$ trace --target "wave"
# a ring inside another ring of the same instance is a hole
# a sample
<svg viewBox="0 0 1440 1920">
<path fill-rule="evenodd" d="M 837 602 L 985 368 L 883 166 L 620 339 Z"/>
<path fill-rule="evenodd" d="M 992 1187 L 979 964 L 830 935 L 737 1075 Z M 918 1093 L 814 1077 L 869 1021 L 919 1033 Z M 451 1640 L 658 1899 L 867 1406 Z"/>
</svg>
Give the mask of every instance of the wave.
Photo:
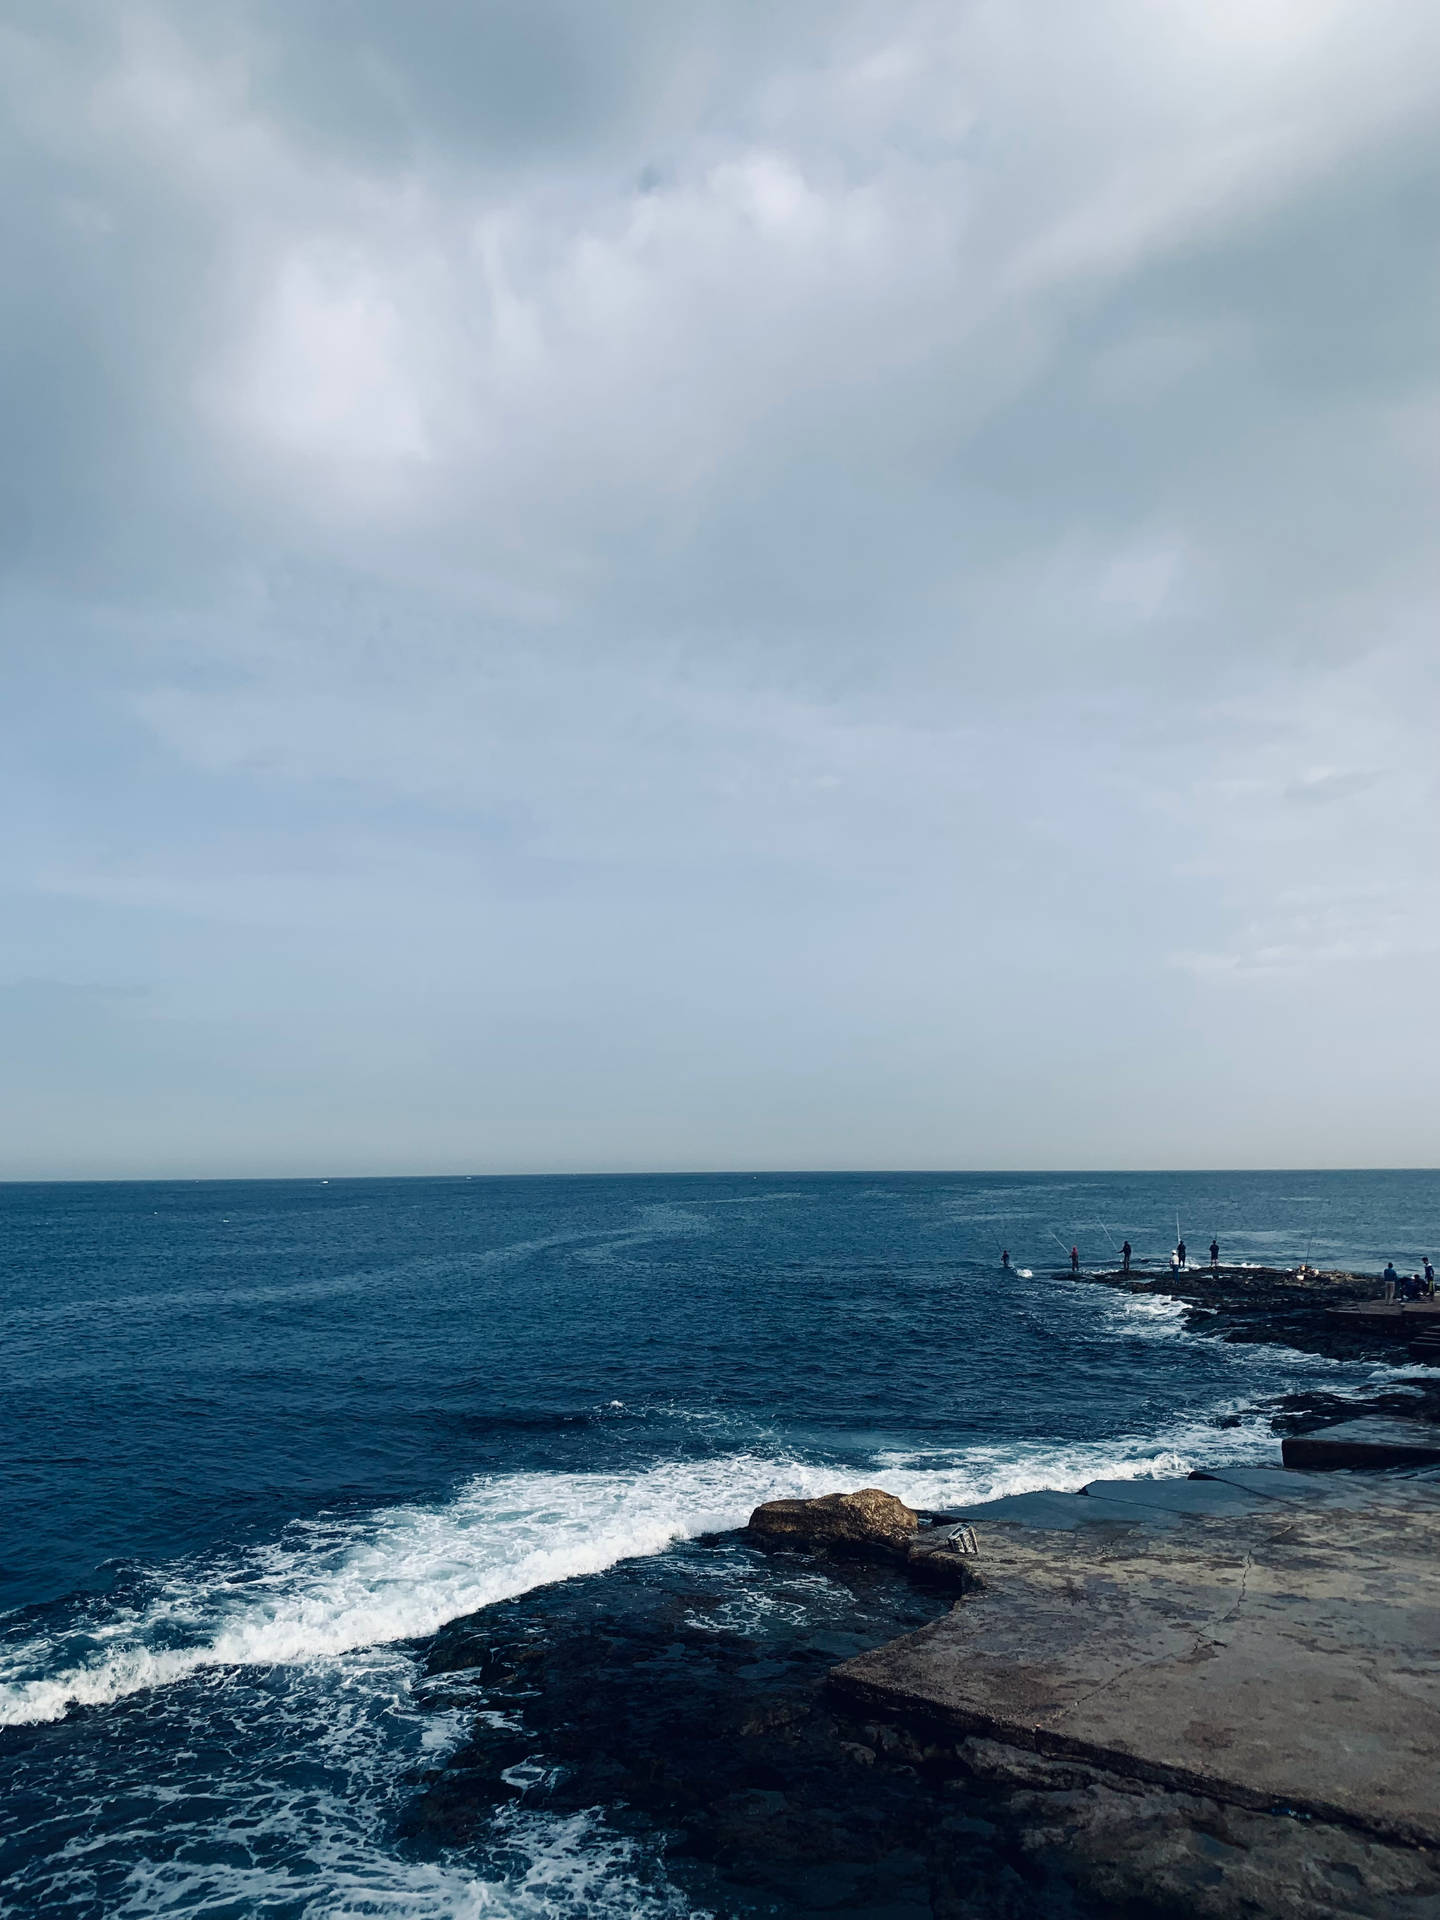
<svg viewBox="0 0 1440 1920">
<path fill-rule="evenodd" d="M 784 1454 L 748 1451 L 621 1472 L 525 1472 L 478 1477 L 441 1506 L 397 1506 L 360 1519 L 321 1519 L 293 1524 L 277 1542 L 230 1560 L 180 1562 L 132 1606 L 93 1600 L 88 1615 L 11 1642 L 0 1659 L 0 1725 L 58 1720 L 76 1706 L 102 1706 L 139 1691 L 172 1684 L 207 1668 L 289 1666 L 428 1635 L 449 1620 L 547 1584 L 603 1571 L 624 1559 L 654 1554 L 683 1539 L 739 1526 L 760 1500 L 870 1485 L 878 1478 L 913 1506 L 948 1507 L 1041 1488 L 1075 1488 L 1092 1479 L 1180 1473 L 1217 1453 L 1214 1418 L 1196 1417 L 1160 1436 L 1136 1435 L 1094 1444 L 989 1444 L 923 1454 L 881 1453 L 860 1461 L 825 1465 Z M 1274 1457 L 1276 1443 L 1261 1415 L 1225 1435 L 1222 1446 L 1229 1459 Z"/>
<path fill-rule="evenodd" d="M 1073 1492 L 1096 1480 L 1182 1477 L 1198 1467 L 1217 1465 L 1222 1454 L 1227 1465 L 1279 1464 L 1279 1444 L 1266 1411 L 1243 1406 L 1237 1399 L 1176 1420 L 1163 1434 L 1122 1436 L 1097 1442 L 984 1444 L 967 1447 L 963 1460 L 950 1465 L 934 1452 L 895 1450 L 876 1456 L 875 1465 L 886 1487 L 917 1508 L 978 1507 L 993 1499 L 1042 1490 Z"/>
<path fill-rule="evenodd" d="M 103 1705 L 137 1691 L 173 1683 L 207 1667 L 292 1664 L 429 1634 L 451 1619 L 546 1584 L 604 1570 L 623 1559 L 656 1553 L 680 1538 L 739 1525 L 761 1499 L 826 1491 L 837 1483 L 834 1469 L 741 1453 L 717 1460 L 669 1463 L 629 1473 L 521 1473 L 478 1478 L 441 1507 L 392 1507 L 361 1521 L 296 1522 L 278 1542 L 231 1562 L 181 1563 L 143 1601 L 58 1633 L 47 1631 L 7 1648 L 0 1669 L 0 1726 L 58 1719 L 74 1706 Z"/>
</svg>

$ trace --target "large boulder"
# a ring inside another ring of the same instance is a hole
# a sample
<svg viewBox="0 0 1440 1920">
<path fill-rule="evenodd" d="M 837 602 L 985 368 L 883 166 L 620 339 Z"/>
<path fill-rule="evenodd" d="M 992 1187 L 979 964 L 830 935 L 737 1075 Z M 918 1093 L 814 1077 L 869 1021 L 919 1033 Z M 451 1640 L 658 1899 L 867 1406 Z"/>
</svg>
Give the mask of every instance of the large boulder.
<svg viewBox="0 0 1440 1920">
<path fill-rule="evenodd" d="M 784 1499 L 767 1502 L 753 1510 L 747 1530 L 750 1539 L 762 1546 L 868 1554 L 905 1555 L 919 1528 L 919 1515 L 894 1496 L 873 1487 L 850 1493 L 838 1493 L 810 1499 Z"/>
</svg>

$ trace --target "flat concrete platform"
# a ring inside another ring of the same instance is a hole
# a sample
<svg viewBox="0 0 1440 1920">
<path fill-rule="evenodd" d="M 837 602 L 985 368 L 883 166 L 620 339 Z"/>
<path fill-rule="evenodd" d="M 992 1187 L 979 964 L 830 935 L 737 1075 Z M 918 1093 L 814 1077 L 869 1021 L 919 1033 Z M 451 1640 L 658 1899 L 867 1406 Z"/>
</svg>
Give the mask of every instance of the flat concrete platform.
<svg viewBox="0 0 1440 1920">
<path fill-rule="evenodd" d="M 839 1666 L 830 1678 L 841 1694 L 884 1716 L 933 1723 L 1264 1810 L 1278 1806 L 1426 1846 L 1440 1845 L 1440 1797 L 1431 1790 L 1440 1741 L 1440 1475 L 1293 1474 L 1254 1468 L 1204 1480 L 1110 1484 L 1083 1495 L 1043 1497 L 1086 1519 L 1038 1526 L 973 1508 L 982 1586 L 931 1627 Z M 1187 1507 L 1203 1487 L 1241 1500 L 1197 1511 Z"/>
<path fill-rule="evenodd" d="M 1338 1315 L 1377 1320 L 1398 1319 L 1412 1319 L 1423 1323 L 1440 1322 L 1440 1298 L 1426 1298 L 1410 1301 L 1399 1300 L 1387 1301 L 1380 1299 L 1326 1308 L 1328 1312 Z"/>
<path fill-rule="evenodd" d="M 1282 1455 L 1286 1467 L 1309 1469 L 1350 1469 L 1369 1470 L 1440 1463 L 1440 1426 L 1397 1418 L 1369 1417 L 1330 1425 L 1304 1434 L 1287 1436 L 1282 1443 Z"/>
</svg>

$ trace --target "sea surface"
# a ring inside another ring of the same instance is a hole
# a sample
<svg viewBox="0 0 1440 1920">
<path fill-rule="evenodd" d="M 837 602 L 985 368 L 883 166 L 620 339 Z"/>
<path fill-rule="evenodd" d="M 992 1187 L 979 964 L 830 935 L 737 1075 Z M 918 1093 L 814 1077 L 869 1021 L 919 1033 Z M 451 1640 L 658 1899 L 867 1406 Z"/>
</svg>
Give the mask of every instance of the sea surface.
<svg viewBox="0 0 1440 1920">
<path fill-rule="evenodd" d="M 551 1621 L 600 1604 L 610 1583 L 680 1569 L 708 1583 L 715 1629 L 754 1639 L 824 1628 L 825 1581 L 756 1584 L 734 1557 L 698 1558 L 697 1537 L 737 1526 L 760 1499 L 878 1483 L 920 1506 L 954 1506 L 1016 1491 L 1279 1457 L 1268 1408 L 1283 1394 L 1313 1390 L 1359 1395 L 1394 1371 L 1185 1332 L 1181 1309 L 1057 1278 L 1073 1241 L 1087 1266 L 1112 1265 L 1119 1240 L 1161 1264 L 1180 1228 L 1194 1251 L 1218 1235 L 1225 1259 L 1412 1268 L 1440 1249 L 1440 1175 L 1394 1174 L 735 1176 L 10 1185 L 0 1195 L 0 1913 L 57 1916 L 580 1916 L 700 1912 L 663 1857 L 604 1805 L 562 1817 L 518 1801 L 467 1845 L 423 1848 L 407 1835 L 405 1808 L 468 1724 L 422 1681 L 426 1637 L 457 1616 L 543 1590 Z"/>
</svg>

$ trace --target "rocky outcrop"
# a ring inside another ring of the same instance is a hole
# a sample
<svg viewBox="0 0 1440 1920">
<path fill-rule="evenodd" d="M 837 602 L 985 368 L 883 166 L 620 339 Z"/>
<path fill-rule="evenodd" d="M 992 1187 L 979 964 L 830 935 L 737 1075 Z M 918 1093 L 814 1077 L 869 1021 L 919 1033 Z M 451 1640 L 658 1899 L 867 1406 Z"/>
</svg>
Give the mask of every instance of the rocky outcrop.
<svg viewBox="0 0 1440 1920">
<path fill-rule="evenodd" d="M 1400 1317 L 1391 1322 L 1331 1311 L 1375 1302 L 1380 1286 L 1374 1278 L 1342 1272 L 1193 1265 L 1179 1270 L 1139 1268 L 1131 1272 L 1086 1272 L 1077 1277 L 1084 1283 L 1106 1285 L 1129 1293 L 1160 1295 L 1181 1301 L 1188 1308 L 1187 1329 L 1237 1342 L 1276 1343 L 1340 1359 L 1397 1355 L 1406 1349 L 1408 1328 Z M 1057 1280 L 1070 1281 L 1071 1274 L 1055 1274 Z"/>
<path fill-rule="evenodd" d="M 919 1530 L 919 1515 L 891 1494 L 871 1487 L 850 1493 L 838 1493 L 810 1499 L 783 1499 L 765 1503 L 753 1510 L 746 1533 L 754 1545 L 802 1550 L 905 1557 Z"/>
<path fill-rule="evenodd" d="M 847 1920 L 1319 1920 L 1435 1920 L 1440 1913 L 1440 1854 L 1276 1807 L 1265 1812 L 921 1721 L 912 1725 L 850 1710 L 825 1682 L 841 1636 L 859 1648 L 923 1627 L 949 1608 L 890 1560 L 836 1559 L 827 1569 L 823 1626 L 789 1605 L 764 1611 L 765 1639 L 724 1612 L 729 1588 L 704 1567 L 706 1549 L 693 1548 L 589 1578 L 578 1610 L 575 1582 L 544 1587 L 453 1624 L 433 1642 L 419 1704 L 449 1718 L 464 1709 L 475 1715 L 470 1735 L 421 1777 L 400 1826 L 422 1848 L 504 1849 L 515 1805 L 551 1820 L 587 1819 L 596 1806 L 623 1804 L 624 1831 L 638 1861 L 659 1856 L 687 1911 L 816 1920 L 819 1913 Z M 751 1587 L 793 1602 L 796 1568 L 753 1553 Z M 1412 1796 L 1426 1797 L 1423 1768 Z"/>
</svg>

